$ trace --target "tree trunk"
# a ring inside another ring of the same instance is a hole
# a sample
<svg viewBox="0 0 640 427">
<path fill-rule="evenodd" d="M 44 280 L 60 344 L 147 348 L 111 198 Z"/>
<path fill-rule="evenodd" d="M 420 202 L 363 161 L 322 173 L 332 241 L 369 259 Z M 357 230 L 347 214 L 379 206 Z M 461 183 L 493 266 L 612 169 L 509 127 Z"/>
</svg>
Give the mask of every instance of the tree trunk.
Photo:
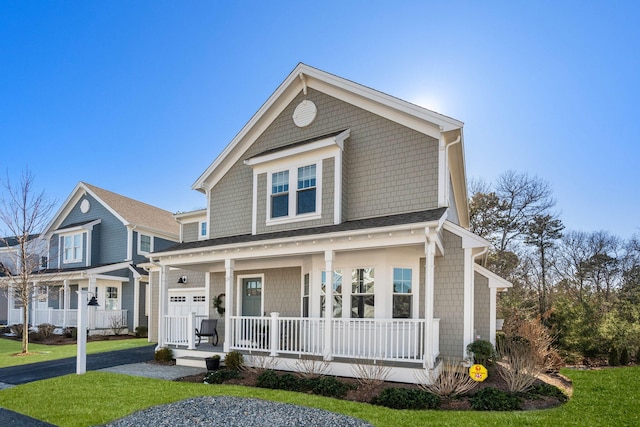
<svg viewBox="0 0 640 427">
<path fill-rule="evenodd" d="M 28 321 L 29 311 L 29 302 L 27 301 L 23 306 L 23 324 L 22 347 L 22 354 L 28 354 L 29 334 L 29 325 Z"/>
</svg>

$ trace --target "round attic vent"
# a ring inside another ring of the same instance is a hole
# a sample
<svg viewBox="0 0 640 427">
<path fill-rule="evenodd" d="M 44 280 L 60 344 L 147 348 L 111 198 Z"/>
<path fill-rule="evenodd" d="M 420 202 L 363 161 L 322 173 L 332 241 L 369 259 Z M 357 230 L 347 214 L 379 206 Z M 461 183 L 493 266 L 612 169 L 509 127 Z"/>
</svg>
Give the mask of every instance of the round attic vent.
<svg viewBox="0 0 640 427">
<path fill-rule="evenodd" d="M 88 199 L 83 199 L 80 205 L 80 209 L 82 213 L 86 213 L 89 211 L 90 207 L 90 203 Z"/>
<path fill-rule="evenodd" d="M 305 127 L 312 123 L 316 116 L 317 112 L 317 108 L 313 102 L 308 100 L 304 100 L 298 105 L 294 111 L 293 116 L 293 120 L 296 126 L 301 127 Z"/>
</svg>

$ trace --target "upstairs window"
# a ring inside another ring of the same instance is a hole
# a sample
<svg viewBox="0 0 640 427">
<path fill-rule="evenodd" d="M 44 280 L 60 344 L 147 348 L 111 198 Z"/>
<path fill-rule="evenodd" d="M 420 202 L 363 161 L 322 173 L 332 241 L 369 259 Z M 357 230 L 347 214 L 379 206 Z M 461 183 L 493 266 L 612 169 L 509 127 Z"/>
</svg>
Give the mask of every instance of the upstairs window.
<svg viewBox="0 0 640 427">
<path fill-rule="evenodd" d="M 282 171 L 272 174 L 271 207 L 271 218 L 286 217 L 289 213 L 289 171 Z"/>
<path fill-rule="evenodd" d="M 78 234 L 67 235 L 63 237 L 63 262 L 67 263 L 82 262 L 83 242 L 82 233 L 76 233 Z"/>
<path fill-rule="evenodd" d="M 203 239 L 207 237 L 207 222 L 205 221 L 203 221 L 199 223 L 199 239 Z"/>
<path fill-rule="evenodd" d="M 298 168 L 297 203 L 297 214 L 311 213 L 316 212 L 316 164 L 311 165 Z"/>
<path fill-rule="evenodd" d="M 148 254 L 153 251 L 152 250 L 152 240 L 151 236 L 143 234 L 139 234 L 139 247 L 138 252 L 144 254 Z"/>
</svg>

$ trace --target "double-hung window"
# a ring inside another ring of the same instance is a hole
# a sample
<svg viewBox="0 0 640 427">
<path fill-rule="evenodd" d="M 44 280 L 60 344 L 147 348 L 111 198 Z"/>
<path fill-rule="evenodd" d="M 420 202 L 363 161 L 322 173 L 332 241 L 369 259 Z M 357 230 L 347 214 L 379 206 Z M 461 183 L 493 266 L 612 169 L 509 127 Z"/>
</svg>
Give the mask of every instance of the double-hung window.
<svg viewBox="0 0 640 427">
<path fill-rule="evenodd" d="M 76 234 L 68 235 L 64 236 L 63 241 L 63 262 L 66 263 L 80 262 L 82 259 L 83 237 L 81 232 Z"/>
<path fill-rule="evenodd" d="M 297 198 L 296 202 L 297 206 L 297 214 L 312 213 L 316 211 L 316 165 L 314 164 L 298 168 L 298 173 Z"/>
<path fill-rule="evenodd" d="M 335 270 L 333 273 L 333 278 L 330 285 L 330 291 L 333 295 L 333 317 L 338 318 L 342 317 L 342 303 L 343 299 L 342 294 L 342 270 Z M 326 317 L 326 311 L 325 309 L 326 305 L 327 283 L 327 272 L 322 270 L 321 285 L 321 316 Z M 332 275 L 330 271 L 328 275 Z"/>
<path fill-rule="evenodd" d="M 410 268 L 393 268 L 393 318 L 412 318 L 412 271 Z"/>
<path fill-rule="evenodd" d="M 288 218 L 293 219 L 298 216 L 313 214 L 318 212 L 317 164 L 312 164 L 299 167 L 294 167 L 289 169 L 271 173 L 270 204 L 270 219 Z"/>
<path fill-rule="evenodd" d="M 152 241 L 152 237 L 148 235 L 143 234 L 139 234 L 139 247 L 138 252 L 142 254 L 149 254 L 153 249 Z"/>
<path fill-rule="evenodd" d="M 360 268 L 352 270 L 352 285 L 351 308 L 351 318 L 374 318 L 375 300 L 374 292 L 375 284 L 375 268 Z"/>
<path fill-rule="evenodd" d="M 289 215 L 289 170 L 277 172 L 272 174 L 271 207 L 271 218 L 285 217 Z"/>
</svg>

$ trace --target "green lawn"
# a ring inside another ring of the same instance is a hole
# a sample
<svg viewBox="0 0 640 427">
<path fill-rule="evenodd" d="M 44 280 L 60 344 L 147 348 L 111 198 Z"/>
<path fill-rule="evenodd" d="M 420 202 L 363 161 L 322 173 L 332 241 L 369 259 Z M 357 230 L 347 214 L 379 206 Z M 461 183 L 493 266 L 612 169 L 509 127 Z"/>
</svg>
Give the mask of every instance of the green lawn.
<svg viewBox="0 0 640 427">
<path fill-rule="evenodd" d="M 309 406 L 346 414 L 366 420 L 377 426 L 406 427 L 421 425 L 438 426 L 629 426 L 640 425 L 640 367 L 586 371 L 563 370 L 574 382 L 574 396 L 568 403 L 560 407 L 548 410 L 521 412 L 425 411 L 394 410 L 363 404 L 298 393 L 222 385 L 222 386 L 164 381 L 102 372 L 90 372 L 82 376 L 70 375 L 20 386 L 0 391 L 0 406 L 61 426 L 88 426 L 105 423 L 144 408 L 196 396 L 213 395 L 222 395 L 259 398 Z"/>
<path fill-rule="evenodd" d="M 29 343 L 29 352 L 34 354 L 23 356 L 15 356 L 22 350 L 21 342 L 8 339 L 0 338 L 0 368 L 25 364 L 77 356 L 77 347 L 75 344 L 69 345 L 45 345 L 33 343 Z M 150 345 L 146 338 L 140 338 L 136 339 L 96 341 L 87 343 L 87 354 L 98 353 L 108 351 L 119 350 L 148 345 Z"/>
</svg>

